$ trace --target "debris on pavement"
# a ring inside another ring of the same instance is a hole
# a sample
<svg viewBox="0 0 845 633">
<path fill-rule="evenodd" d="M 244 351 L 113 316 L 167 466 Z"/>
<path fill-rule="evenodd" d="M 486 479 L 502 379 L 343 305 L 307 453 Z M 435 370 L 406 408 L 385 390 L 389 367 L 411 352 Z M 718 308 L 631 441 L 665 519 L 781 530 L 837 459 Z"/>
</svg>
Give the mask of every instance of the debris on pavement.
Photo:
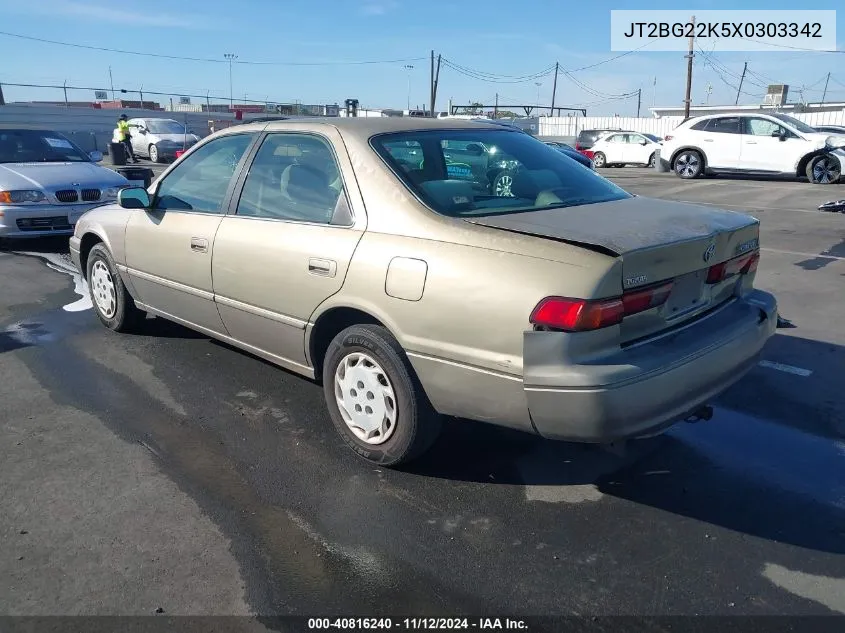
<svg viewBox="0 0 845 633">
<path fill-rule="evenodd" d="M 817 210 L 828 212 L 841 213 L 845 213 L 845 199 L 840 199 L 842 200 L 829 201 L 820 205 Z"/>
</svg>

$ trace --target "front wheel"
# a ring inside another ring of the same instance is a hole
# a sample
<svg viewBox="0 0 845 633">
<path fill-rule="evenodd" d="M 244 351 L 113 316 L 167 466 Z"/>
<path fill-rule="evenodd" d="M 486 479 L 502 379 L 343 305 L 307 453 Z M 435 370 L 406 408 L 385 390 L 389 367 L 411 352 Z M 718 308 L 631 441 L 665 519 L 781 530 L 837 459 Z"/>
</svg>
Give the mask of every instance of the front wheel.
<svg viewBox="0 0 845 633">
<path fill-rule="evenodd" d="M 601 152 L 596 152 L 593 157 L 593 163 L 595 168 L 602 168 L 606 167 L 606 159 L 605 155 Z"/>
<path fill-rule="evenodd" d="M 154 144 L 151 144 L 148 149 L 149 157 L 151 162 L 155 163 L 159 163 L 159 154 L 157 148 Z"/>
<path fill-rule="evenodd" d="M 694 150 L 684 150 L 675 158 L 674 169 L 676 175 L 683 179 L 693 179 L 702 175 L 703 171 L 703 158 L 701 154 Z"/>
<path fill-rule="evenodd" d="M 493 194 L 498 197 L 515 197 L 512 190 L 513 182 L 513 173 L 509 171 L 502 171 L 495 176 L 493 183 Z"/>
<path fill-rule="evenodd" d="M 87 263 L 87 281 L 94 310 L 101 322 L 108 328 L 118 332 L 128 332 L 137 330 L 144 317 L 144 312 L 137 308 L 131 296 L 125 287 L 110 253 L 103 243 L 94 246 L 89 253 Z"/>
<path fill-rule="evenodd" d="M 428 400 L 405 353 L 396 339 L 384 327 L 366 324 L 352 326 L 339 333 L 329 345 L 323 366 L 324 394 L 329 412 L 335 427 L 348 446 L 365 459 L 384 466 L 395 466 L 413 459 L 427 450 L 438 436 L 441 426 L 441 419 Z"/>
<path fill-rule="evenodd" d="M 833 155 L 828 154 L 826 155 L 818 156 L 808 162 L 806 169 L 806 174 L 809 181 L 814 184 L 834 184 L 839 182 L 841 177 L 841 165 L 839 159 Z"/>
</svg>

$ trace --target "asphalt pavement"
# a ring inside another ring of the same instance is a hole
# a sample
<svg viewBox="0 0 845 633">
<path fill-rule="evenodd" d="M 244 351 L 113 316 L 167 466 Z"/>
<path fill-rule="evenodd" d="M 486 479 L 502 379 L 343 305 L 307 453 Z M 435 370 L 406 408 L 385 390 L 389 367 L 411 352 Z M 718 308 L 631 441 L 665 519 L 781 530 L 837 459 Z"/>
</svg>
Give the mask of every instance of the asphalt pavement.
<svg viewBox="0 0 845 633">
<path fill-rule="evenodd" d="M 142 335 L 117 335 L 100 326 L 66 257 L 66 240 L 37 240 L 0 253 L 0 570 L 0 613 L 13 614 L 351 614 L 780 615 L 845 614 L 845 328 L 845 216 L 814 211 L 821 201 L 845 196 L 845 186 L 820 187 L 798 182 L 722 179 L 687 182 L 648 170 L 627 168 L 602 172 L 633 193 L 728 207 L 761 218 L 762 255 L 756 285 L 775 293 L 788 321 L 764 350 L 763 363 L 720 398 L 711 422 L 679 425 L 660 437 L 607 449 L 552 442 L 463 420 L 450 420 L 432 452 L 405 470 L 378 469 L 352 455 L 331 426 L 319 387 L 247 354 L 160 319 L 148 319 Z"/>
</svg>

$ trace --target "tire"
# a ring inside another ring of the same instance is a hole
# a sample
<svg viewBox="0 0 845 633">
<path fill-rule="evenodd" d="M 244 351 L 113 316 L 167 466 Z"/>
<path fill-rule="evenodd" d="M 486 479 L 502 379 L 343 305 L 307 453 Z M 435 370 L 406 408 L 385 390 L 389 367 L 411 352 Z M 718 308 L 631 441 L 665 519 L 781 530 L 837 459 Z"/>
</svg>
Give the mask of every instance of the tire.
<svg viewBox="0 0 845 633">
<path fill-rule="evenodd" d="M 593 157 L 593 163 L 595 168 L 602 168 L 607 167 L 606 159 L 605 155 L 601 152 L 596 152 Z"/>
<path fill-rule="evenodd" d="M 101 322 L 108 328 L 117 332 L 128 332 L 137 331 L 146 314 L 139 310 L 124 285 L 111 256 L 104 244 L 100 243 L 94 246 L 88 255 L 86 277 L 94 311 Z"/>
<path fill-rule="evenodd" d="M 656 156 L 655 153 L 652 153 L 649 158 L 647 163 L 646 166 L 652 169 L 655 165 Z"/>
<path fill-rule="evenodd" d="M 684 150 L 676 156 L 673 165 L 673 170 L 681 179 L 694 179 L 700 177 L 704 171 L 704 159 L 700 152 L 693 150 Z"/>
<path fill-rule="evenodd" d="M 439 434 L 443 420 L 432 407 L 404 351 L 394 337 L 384 327 L 366 324 L 351 326 L 340 332 L 328 346 L 323 365 L 323 384 L 326 403 L 335 428 L 349 447 L 361 457 L 375 464 L 391 467 L 410 461 L 424 453 L 433 443 Z M 372 417 L 367 417 L 368 402 L 376 404 Z M 393 411 L 393 422 L 387 427 L 383 422 Z M 356 422 L 373 425 L 367 430 L 363 427 L 355 427 Z M 382 409 L 384 415 L 381 422 L 376 422 Z"/>
<path fill-rule="evenodd" d="M 839 160 L 836 156 L 829 154 L 815 157 L 809 161 L 806 167 L 806 175 L 809 181 L 814 184 L 835 184 L 839 182 L 841 178 L 841 164 Z"/>
<path fill-rule="evenodd" d="M 505 170 L 498 173 L 494 179 L 492 185 L 493 195 L 497 197 L 513 197 L 512 189 L 514 173 L 507 170 Z"/>
<path fill-rule="evenodd" d="M 159 158 L 160 159 L 157 148 L 154 144 L 150 144 L 148 148 L 148 152 L 149 158 L 151 162 L 156 163 L 160 162 Z"/>
</svg>

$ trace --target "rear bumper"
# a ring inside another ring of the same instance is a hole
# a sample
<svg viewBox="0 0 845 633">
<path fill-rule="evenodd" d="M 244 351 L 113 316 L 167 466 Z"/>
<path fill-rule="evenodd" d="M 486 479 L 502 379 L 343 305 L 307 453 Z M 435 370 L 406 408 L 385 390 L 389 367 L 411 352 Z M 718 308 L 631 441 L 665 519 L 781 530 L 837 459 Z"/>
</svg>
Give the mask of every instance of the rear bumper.
<svg viewBox="0 0 845 633">
<path fill-rule="evenodd" d="M 542 436 L 553 439 L 587 442 L 606 442 L 653 433 L 682 419 L 732 385 L 754 366 L 763 346 L 776 329 L 777 305 L 773 295 L 756 290 L 741 298 L 737 298 L 687 327 L 660 338 L 624 349 L 610 357 L 576 365 L 566 359 L 566 336 L 551 332 L 526 332 L 525 337 L 524 389 L 532 422 Z"/>
</svg>

